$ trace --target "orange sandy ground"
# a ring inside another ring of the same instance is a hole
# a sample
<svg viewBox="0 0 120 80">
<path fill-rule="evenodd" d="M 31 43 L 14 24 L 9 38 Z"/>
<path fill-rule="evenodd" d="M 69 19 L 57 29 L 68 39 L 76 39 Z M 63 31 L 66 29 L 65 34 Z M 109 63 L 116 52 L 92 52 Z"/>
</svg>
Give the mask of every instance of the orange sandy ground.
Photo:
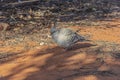
<svg viewBox="0 0 120 80">
<path fill-rule="evenodd" d="M 94 74 L 91 72 L 94 72 L 96 70 L 100 71 L 105 70 L 112 70 L 117 73 L 119 73 L 120 71 L 120 63 L 119 61 L 115 61 L 111 59 L 107 59 L 106 62 L 106 64 L 102 64 L 98 61 L 96 61 L 96 56 L 88 54 L 85 52 L 83 51 L 89 49 L 89 47 L 82 47 L 78 49 L 65 52 L 62 48 L 55 46 L 57 45 L 39 46 L 37 47 L 29 50 L 25 50 L 22 44 L 20 45 L 14 46 L 2 47 L 0 48 L 0 52 L 17 53 L 22 55 L 13 58 L 9 58 L 11 59 L 3 63 L 0 63 L 0 80 L 120 80 L 120 74 L 118 75 L 111 75 L 103 76 L 98 74 Z M 84 27 L 80 27 L 81 31 L 80 30 L 81 34 L 87 34 L 92 35 L 91 38 L 91 40 L 95 41 L 99 40 L 113 42 L 120 44 L 120 20 L 116 19 L 118 20 L 108 21 L 101 21 L 101 23 L 106 23 L 113 27 L 107 28 L 106 28 L 103 26 Z M 78 26 L 74 27 L 74 30 L 77 30 Z M 79 43 L 82 45 L 84 45 L 84 43 Z M 35 45 L 34 42 L 33 45 Z M 32 44 L 29 45 L 32 46 Z M 72 28 L 73 28 L 73 27 L 69 27 Z"/>
</svg>

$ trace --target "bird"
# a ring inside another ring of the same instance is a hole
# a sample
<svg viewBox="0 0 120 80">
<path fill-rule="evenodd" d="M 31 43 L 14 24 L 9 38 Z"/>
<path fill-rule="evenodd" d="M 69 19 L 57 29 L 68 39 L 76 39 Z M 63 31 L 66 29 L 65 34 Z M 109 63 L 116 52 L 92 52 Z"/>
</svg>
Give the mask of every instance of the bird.
<svg viewBox="0 0 120 80">
<path fill-rule="evenodd" d="M 59 46 L 63 47 L 66 51 L 71 49 L 74 44 L 80 41 L 80 42 L 85 41 L 91 41 L 87 39 L 84 39 L 86 38 L 80 35 L 76 32 L 71 30 L 72 29 L 66 28 L 56 28 L 56 22 L 55 22 L 53 23 L 52 24 L 52 28 L 51 26 L 50 33 L 52 38 L 54 42 L 58 44 L 58 46 Z"/>
</svg>

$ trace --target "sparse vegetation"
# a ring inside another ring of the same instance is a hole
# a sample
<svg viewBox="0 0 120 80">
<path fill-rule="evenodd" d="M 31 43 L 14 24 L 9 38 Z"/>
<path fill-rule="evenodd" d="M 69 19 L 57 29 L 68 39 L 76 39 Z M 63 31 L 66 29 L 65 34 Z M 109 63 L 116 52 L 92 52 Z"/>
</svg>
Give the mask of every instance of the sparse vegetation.
<svg viewBox="0 0 120 80">
<path fill-rule="evenodd" d="M 15 79 L 24 80 L 34 80 L 32 79 L 39 80 L 119 80 L 120 78 L 120 25 L 120 0 L 22 0 L 22 2 L 17 2 L 17 0 L 5 0 L 2 2 L 0 2 L 0 80 L 17 80 Z M 67 51 L 66 52 L 61 48 L 55 45 L 51 39 L 50 33 L 49 31 L 51 27 L 51 22 L 56 19 L 58 22 L 57 28 L 64 28 L 62 27 L 73 29 L 71 30 L 76 31 L 82 35 L 87 37 L 88 36 L 92 42 L 85 42 L 76 44 L 73 46 L 73 50 Z"/>
</svg>

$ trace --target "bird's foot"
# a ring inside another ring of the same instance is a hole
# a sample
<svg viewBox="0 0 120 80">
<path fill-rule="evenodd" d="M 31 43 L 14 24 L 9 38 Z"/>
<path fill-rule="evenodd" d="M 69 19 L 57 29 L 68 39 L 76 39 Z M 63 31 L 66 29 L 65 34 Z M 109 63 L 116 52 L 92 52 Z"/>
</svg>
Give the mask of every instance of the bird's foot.
<svg viewBox="0 0 120 80">
<path fill-rule="evenodd" d="M 72 50 L 72 47 L 68 48 L 64 48 L 65 51 L 69 51 Z"/>
</svg>

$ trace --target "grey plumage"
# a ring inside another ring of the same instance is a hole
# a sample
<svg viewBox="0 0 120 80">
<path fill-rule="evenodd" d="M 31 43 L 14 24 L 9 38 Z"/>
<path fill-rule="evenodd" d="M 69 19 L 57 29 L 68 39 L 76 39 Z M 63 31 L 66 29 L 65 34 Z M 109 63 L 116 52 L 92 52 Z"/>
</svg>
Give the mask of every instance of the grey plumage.
<svg viewBox="0 0 120 80">
<path fill-rule="evenodd" d="M 53 26 L 50 31 L 52 38 L 54 41 L 55 42 L 60 46 L 66 49 L 70 49 L 74 44 L 80 41 L 87 41 L 85 38 L 73 31 L 67 28 L 64 28 L 58 29 L 54 26 Z"/>
</svg>

